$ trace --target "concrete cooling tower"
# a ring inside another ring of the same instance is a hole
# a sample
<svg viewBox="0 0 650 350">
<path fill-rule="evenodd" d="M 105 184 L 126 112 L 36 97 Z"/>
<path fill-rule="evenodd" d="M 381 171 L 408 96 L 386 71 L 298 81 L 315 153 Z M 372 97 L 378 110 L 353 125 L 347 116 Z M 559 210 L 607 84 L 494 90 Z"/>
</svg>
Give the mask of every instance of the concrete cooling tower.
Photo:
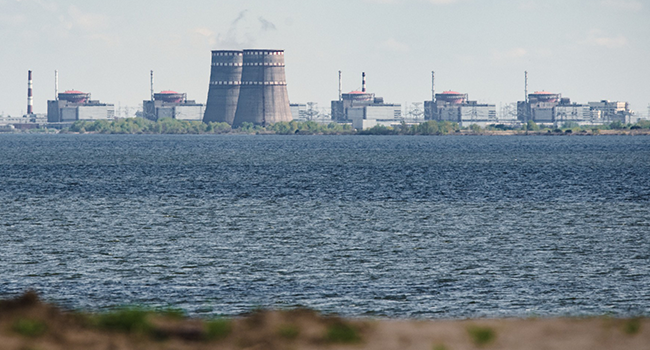
<svg viewBox="0 0 650 350">
<path fill-rule="evenodd" d="M 225 50 L 212 51 L 212 64 L 207 104 L 204 116 L 204 122 L 225 122 L 238 128 L 242 123 L 248 122 L 258 125 L 267 125 L 282 121 L 292 121 L 286 85 L 284 54 L 284 50 L 245 50 L 241 51 Z"/>
<path fill-rule="evenodd" d="M 243 51 L 222 51 L 212 51 L 212 59 L 209 89 L 207 103 L 203 120 L 205 122 L 225 122 L 232 125 L 234 121 L 236 111 L 239 97 L 242 74 L 243 62 Z"/>
</svg>

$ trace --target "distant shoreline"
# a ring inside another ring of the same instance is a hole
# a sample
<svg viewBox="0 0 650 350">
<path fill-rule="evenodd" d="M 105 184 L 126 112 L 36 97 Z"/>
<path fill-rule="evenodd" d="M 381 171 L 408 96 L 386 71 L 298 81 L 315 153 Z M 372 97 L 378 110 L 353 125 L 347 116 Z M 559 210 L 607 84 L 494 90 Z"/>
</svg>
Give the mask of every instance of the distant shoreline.
<svg viewBox="0 0 650 350">
<path fill-rule="evenodd" d="M 481 136 L 584 136 L 607 135 L 626 135 L 631 136 L 650 135 L 650 121 L 645 120 L 639 121 L 635 124 L 625 124 L 618 122 L 602 125 L 581 125 L 566 123 L 560 127 L 547 127 L 530 121 L 522 126 L 512 126 L 501 124 L 495 124 L 484 127 L 475 124 L 461 128 L 457 122 L 427 120 L 417 124 L 401 124 L 389 126 L 377 125 L 371 128 L 361 130 L 353 129 L 351 125 L 332 122 L 327 124 L 305 121 L 280 122 L 266 126 L 255 125 L 251 123 L 244 123 L 236 128 L 226 123 L 214 122 L 190 121 L 165 118 L 155 121 L 139 118 L 128 118 L 116 120 L 78 121 L 65 129 L 42 128 L 30 128 L 24 129 L 9 127 L 0 129 L 4 133 L 24 133 L 103 134 L 235 134 L 282 135 L 400 135 L 419 136 L 442 135 Z"/>
<path fill-rule="evenodd" d="M 597 133 L 590 132 L 564 133 L 541 131 L 529 131 L 529 132 L 517 130 L 496 131 L 472 132 L 462 131 L 443 134 L 376 134 L 355 132 L 343 133 L 307 133 L 299 132 L 291 134 L 268 132 L 239 132 L 235 131 L 224 133 L 162 133 L 140 132 L 134 133 L 102 132 L 44 131 L 24 130 L 9 131 L 0 132 L 0 135 L 17 134 L 27 134 L 36 135 L 41 134 L 82 135 L 86 134 L 101 135 L 272 135 L 285 136 L 289 135 L 312 136 L 316 135 L 327 136 L 412 136 L 416 137 L 420 136 L 548 136 L 553 137 L 592 136 L 650 136 L 650 130 L 601 130 Z"/>
</svg>

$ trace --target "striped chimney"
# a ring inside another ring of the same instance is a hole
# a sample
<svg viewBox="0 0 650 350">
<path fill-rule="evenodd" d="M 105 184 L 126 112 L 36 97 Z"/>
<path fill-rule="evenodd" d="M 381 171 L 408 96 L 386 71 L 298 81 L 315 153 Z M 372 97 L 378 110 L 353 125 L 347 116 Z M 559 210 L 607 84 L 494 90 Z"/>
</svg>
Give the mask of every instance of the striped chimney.
<svg viewBox="0 0 650 350">
<path fill-rule="evenodd" d="M 366 92 L 366 76 L 365 72 L 362 72 L 362 92 Z"/>
<path fill-rule="evenodd" d="M 32 89 L 33 85 L 32 78 L 32 72 L 30 69 L 28 72 L 28 99 L 27 114 L 33 114 L 33 96 Z"/>
</svg>

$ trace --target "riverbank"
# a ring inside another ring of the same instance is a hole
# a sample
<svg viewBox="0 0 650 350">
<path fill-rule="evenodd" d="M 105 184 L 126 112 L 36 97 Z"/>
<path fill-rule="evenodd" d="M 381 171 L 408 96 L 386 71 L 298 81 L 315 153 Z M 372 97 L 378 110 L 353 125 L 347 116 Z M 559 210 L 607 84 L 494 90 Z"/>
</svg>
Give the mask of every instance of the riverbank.
<svg viewBox="0 0 650 350">
<path fill-rule="evenodd" d="M 70 127 L 59 130 L 43 128 L 23 129 L 6 129 L 5 132 L 37 133 L 110 134 L 221 134 L 302 135 L 472 135 L 542 135 L 555 136 L 582 135 L 586 136 L 599 135 L 650 135 L 650 121 L 641 120 L 634 124 L 624 124 L 620 122 L 614 122 L 602 125 L 581 126 L 569 123 L 556 128 L 538 125 L 533 122 L 517 127 L 498 124 L 482 127 L 475 124 L 465 127 L 461 127 L 456 123 L 448 121 L 435 121 L 431 120 L 416 124 L 404 124 L 389 126 L 377 125 L 369 129 L 359 130 L 353 129 L 351 125 L 332 122 L 327 124 L 317 123 L 313 121 L 302 121 L 281 122 L 266 126 L 254 125 L 250 123 L 244 123 L 235 129 L 226 123 L 192 121 L 164 118 L 155 122 L 141 118 L 128 118 L 116 120 L 78 121 L 73 123 Z"/>
<path fill-rule="evenodd" d="M 40 349 L 114 349 L 297 349 L 413 349 L 432 350 L 489 349 L 591 349 L 648 349 L 650 342 L 650 319 L 617 319 L 605 317 L 593 318 L 435 320 L 345 319 L 334 316 L 321 315 L 311 310 L 257 311 L 236 318 L 207 320 L 185 318 L 179 311 L 167 310 L 124 309 L 100 314 L 64 311 L 53 305 L 41 302 L 35 294 L 29 292 L 18 298 L 0 301 L 0 343 L 3 349 L 11 350 Z"/>
</svg>

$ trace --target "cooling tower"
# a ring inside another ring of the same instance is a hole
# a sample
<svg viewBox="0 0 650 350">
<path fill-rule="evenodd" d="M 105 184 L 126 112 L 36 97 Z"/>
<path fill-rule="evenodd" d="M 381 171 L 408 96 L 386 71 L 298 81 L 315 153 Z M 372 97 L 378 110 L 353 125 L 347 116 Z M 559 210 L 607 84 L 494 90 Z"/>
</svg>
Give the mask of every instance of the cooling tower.
<svg viewBox="0 0 650 350">
<path fill-rule="evenodd" d="M 220 51 L 212 51 L 212 63 L 207 103 L 203 120 L 205 122 L 225 122 L 232 125 L 235 117 L 240 91 L 240 87 L 242 75 L 242 65 L 243 51 Z"/>
<path fill-rule="evenodd" d="M 244 122 L 248 122 L 259 125 L 267 125 L 279 122 L 292 120 L 286 86 L 284 55 L 284 50 L 243 50 L 243 66 L 239 98 L 233 126 L 238 127 Z"/>
</svg>

